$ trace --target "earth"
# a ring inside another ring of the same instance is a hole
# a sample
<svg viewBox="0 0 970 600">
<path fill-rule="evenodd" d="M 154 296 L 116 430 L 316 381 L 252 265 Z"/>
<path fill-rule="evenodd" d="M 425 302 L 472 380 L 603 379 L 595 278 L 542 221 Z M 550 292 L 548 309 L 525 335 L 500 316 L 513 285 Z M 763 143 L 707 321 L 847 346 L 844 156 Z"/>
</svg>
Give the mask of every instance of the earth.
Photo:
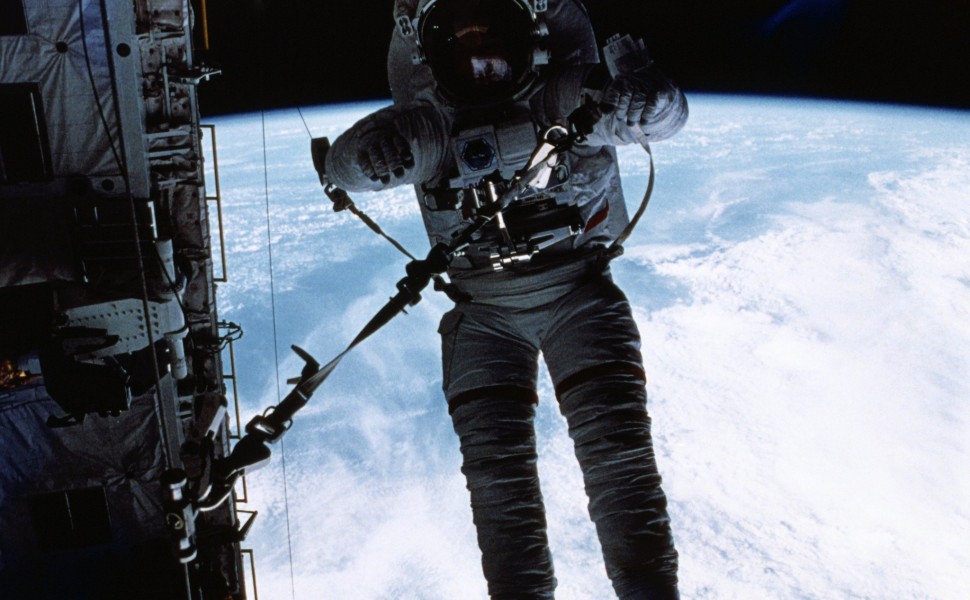
<svg viewBox="0 0 970 600">
<path fill-rule="evenodd" d="M 673 139 L 654 145 L 658 180 L 650 208 L 613 267 L 615 278 L 631 299 L 643 339 L 655 443 L 681 560 L 681 590 L 683 598 L 965 598 L 970 559 L 970 202 L 970 112 L 828 101 L 695 94 L 687 127 Z M 246 543 L 254 552 L 260 598 L 464 599 L 487 598 L 457 444 L 442 396 L 437 322 L 450 301 L 428 290 L 423 301 L 349 354 L 297 418 L 270 465 L 248 476 L 246 508 L 260 512 Z M 246 335 L 234 345 L 242 423 L 276 402 L 303 365 L 288 346 L 297 343 L 323 363 L 338 355 L 394 290 L 408 260 L 347 212 L 334 213 L 311 164 L 309 137 L 335 136 L 386 102 L 306 108 L 292 110 L 209 119 L 217 133 L 229 281 L 219 287 L 220 317 L 241 324 Z M 612 598 L 565 424 L 558 413 L 548 376 L 542 373 L 538 414 L 539 466 L 561 599 Z M 379 194 L 353 195 L 359 206 L 418 256 L 429 247 L 410 186 Z M 647 157 L 639 148 L 619 148 L 625 195 L 632 212 L 647 186 Z"/>
</svg>

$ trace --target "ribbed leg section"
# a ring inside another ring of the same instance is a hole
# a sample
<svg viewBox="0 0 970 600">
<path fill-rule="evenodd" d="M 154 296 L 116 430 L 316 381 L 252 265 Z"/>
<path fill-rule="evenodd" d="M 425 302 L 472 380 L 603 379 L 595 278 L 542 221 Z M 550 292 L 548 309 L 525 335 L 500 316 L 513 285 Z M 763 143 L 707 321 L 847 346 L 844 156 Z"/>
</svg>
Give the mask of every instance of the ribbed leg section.
<svg viewBox="0 0 970 600">
<path fill-rule="evenodd" d="M 463 458 L 462 470 L 466 477 L 482 558 L 483 568 L 491 598 L 498 600 L 552 599 L 556 583 L 546 529 L 546 523 L 536 466 L 537 455 L 533 423 L 535 414 L 534 391 L 524 389 L 516 391 L 505 388 L 497 395 L 478 395 L 451 406 L 454 429 L 459 436 Z"/>
<path fill-rule="evenodd" d="M 619 598 L 623 600 L 664 600 L 677 598 L 677 553 L 674 546 L 664 494 L 654 454 L 650 432 L 650 420 L 646 410 L 646 394 L 642 379 L 634 373 L 617 372 L 574 383 L 560 394 L 560 408 L 567 420 L 589 499 L 589 513 L 597 529 L 608 574 Z"/>
</svg>

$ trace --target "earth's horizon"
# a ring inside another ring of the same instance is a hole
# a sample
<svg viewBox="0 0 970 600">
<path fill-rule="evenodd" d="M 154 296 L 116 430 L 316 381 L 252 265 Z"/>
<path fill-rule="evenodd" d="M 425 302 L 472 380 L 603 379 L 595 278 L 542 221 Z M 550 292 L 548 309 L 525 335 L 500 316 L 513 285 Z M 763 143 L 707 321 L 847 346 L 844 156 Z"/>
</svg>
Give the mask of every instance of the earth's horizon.
<svg viewBox="0 0 970 600">
<path fill-rule="evenodd" d="M 650 207 L 612 271 L 631 301 L 642 334 L 655 442 L 681 561 L 681 593 L 684 598 L 918 598 L 955 600 L 966 596 L 962 573 L 970 572 L 970 383 L 970 112 L 847 102 L 692 94 L 690 120 L 678 136 L 654 146 L 658 179 Z M 398 599 L 487 598 L 457 446 L 441 393 L 437 321 L 450 301 L 429 291 L 422 302 L 351 353 L 296 419 L 285 439 L 285 486 L 281 445 L 271 466 L 248 476 L 248 508 L 261 512 L 245 545 L 255 547 L 260 599 L 311 598 Z M 288 347 L 297 343 L 323 363 L 339 353 L 390 294 L 407 260 L 346 212 L 334 214 L 312 167 L 308 135 L 336 137 L 356 120 L 387 102 L 303 108 L 306 127 L 296 109 L 204 119 L 217 125 L 229 282 L 219 287 L 220 318 L 242 324 L 246 336 L 234 345 L 243 422 L 273 403 L 302 365 Z M 612 598 L 570 443 L 543 370 L 537 423 L 541 475 L 561 599 Z M 413 192 L 408 185 L 384 194 L 354 194 L 356 203 L 417 256 L 429 247 Z M 618 151 L 628 207 L 635 209 L 646 185 L 646 154 L 626 146 Z M 268 240 L 272 240 L 273 290 L 271 297 Z"/>
</svg>

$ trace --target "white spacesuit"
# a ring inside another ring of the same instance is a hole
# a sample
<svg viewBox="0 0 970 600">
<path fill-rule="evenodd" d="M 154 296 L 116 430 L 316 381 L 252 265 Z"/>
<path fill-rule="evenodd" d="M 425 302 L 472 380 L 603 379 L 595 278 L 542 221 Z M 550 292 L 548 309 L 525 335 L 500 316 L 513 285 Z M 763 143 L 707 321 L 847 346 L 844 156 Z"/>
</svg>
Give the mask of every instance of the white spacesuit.
<svg viewBox="0 0 970 600">
<path fill-rule="evenodd" d="M 613 76 L 602 66 L 587 12 L 578 0 L 397 0 L 388 68 L 394 105 L 365 117 L 337 139 L 326 159 L 326 172 L 332 184 L 348 190 L 378 190 L 413 183 L 432 244 L 447 243 L 502 193 L 514 173 L 528 163 L 543 131 L 566 120 L 583 103 L 596 105 L 602 116 L 583 142 L 571 148 L 542 185 L 512 203 L 451 261 L 447 273 L 462 297 L 441 321 L 444 392 L 460 446 L 491 598 L 552 598 L 555 582 L 536 465 L 534 422 L 539 353 L 546 361 L 581 467 L 608 574 L 620 599 L 677 599 L 677 558 L 652 447 L 639 336 L 627 299 L 612 281 L 603 251 L 628 223 L 614 145 L 666 139 L 681 129 L 688 113 L 682 93 L 652 65 Z"/>
</svg>

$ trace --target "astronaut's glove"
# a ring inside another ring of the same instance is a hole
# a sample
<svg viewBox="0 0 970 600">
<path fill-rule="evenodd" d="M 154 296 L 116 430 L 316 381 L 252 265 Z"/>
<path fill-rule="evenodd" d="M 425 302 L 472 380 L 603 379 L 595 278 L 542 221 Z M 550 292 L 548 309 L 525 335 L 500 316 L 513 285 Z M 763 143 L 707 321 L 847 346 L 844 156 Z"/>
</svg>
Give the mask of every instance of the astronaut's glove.
<svg viewBox="0 0 970 600">
<path fill-rule="evenodd" d="M 414 166 L 414 158 L 408 141 L 394 129 L 390 127 L 381 127 L 368 132 L 362 135 L 359 142 L 357 159 L 363 174 L 373 181 L 379 181 L 383 184 L 390 183 L 392 175 L 399 179 L 405 176 L 407 170 Z"/>
<path fill-rule="evenodd" d="M 604 117 L 608 118 L 617 126 L 624 124 L 629 128 L 639 127 L 640 129 L 649 124 L 656 111 L 658 103 L 658 97 L 664 84 L 651 76 L 651 70 L 646 69 L 629 74 L 619 74 L 606 86 L 602 93 L 599 107 Z"/>
</svg>

